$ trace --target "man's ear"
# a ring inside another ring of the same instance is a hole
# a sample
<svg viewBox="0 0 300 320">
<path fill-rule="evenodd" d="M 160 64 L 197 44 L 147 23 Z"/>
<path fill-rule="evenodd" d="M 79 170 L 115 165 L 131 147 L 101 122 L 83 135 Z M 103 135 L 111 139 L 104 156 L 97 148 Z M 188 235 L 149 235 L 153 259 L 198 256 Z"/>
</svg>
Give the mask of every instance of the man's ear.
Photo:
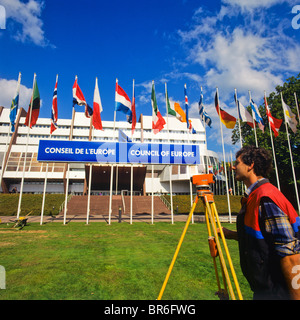
<svg viewBox="0 0 300 320">
<path fill-rule="evenodd" d="M 254 161 L 252 164 L 248 166 L 248 171 L 251 171 L 254 167 Z"/>
</svg>

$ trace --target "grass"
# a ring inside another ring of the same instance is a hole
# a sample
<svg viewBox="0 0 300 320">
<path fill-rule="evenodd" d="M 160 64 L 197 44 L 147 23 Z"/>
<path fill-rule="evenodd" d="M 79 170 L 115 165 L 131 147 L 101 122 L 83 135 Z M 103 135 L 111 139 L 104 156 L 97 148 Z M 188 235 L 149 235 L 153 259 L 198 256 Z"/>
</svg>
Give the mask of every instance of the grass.
<svg viewBox="0 0 300 320">
<path fill-rule="evenodd" d="M 162 222 L 153 225 L 141 222 L 135 223 L 131 225 L 126 223 L 114 223 L 110 225 L 99 222 L 92 223 L 88 225 L 78 222 L 65 225 L 53 222 L 41 226 L 37 223 L 31 223 L 20 231 L 11 228 L 11 225 L 0 224 L 1 241 L 0 246 L 0 264 L 6 268 L 6 290 L 0 290 L 0 300 L 93 300 L 156 300 L 160 290 L 184 227 L 184 222 L 173 224 Z M 181 300 L 219 300 L 214 294 L 217 289 L 216 280 L 207 242 L 206 223 L 197 223 L 190 225 L 172 272 L 162 299 Z M 252 295 L 248 285 L 240 270 L 238 248 L 237 243 L 233 241 L 228 241 L 229 249 L 244 299 L 251 299 Z M 234 228 L 233 224 L 223 224 L 227 227 Z"/>
<path fill-rule="evenodd" d="M 176 212 L 178 205 L 178 213 L 183 214 L 189 213 L 191 206 L 191 202 L 190 195 L 175 195 L 177 196 L 173 196 L 173 204 L 174 212 Z M 227 196 L 225 195 L 215 195 L 214 198 L 218 212 L 218 214 L 222 215 L 223 214 L 228 214 L 228 207 Z M 240 200 L 241 202 L 241 196 L 231 196 L 229 197 L 230 201 L 230 205 L 232 214 L 237 214 L 239 211 L 241 207 Z M 195 209 L 195 213 L 204 213 L 203 205 L 201 201 L 199 200 Z M 165 196 L 168 201 L 170 202 L 170 196 L 168 195 L 169 196 Z"/>
<path fill-rule="evenodd" d="M 31 211 L 31 215 L 40 215 L 41 213 L 43 194 L 23 194 L 22 197 L 21 215 L 25 216 L 27 214 Z M 19 194 L 0 194 L 0 216 L 12 216 L 17 214 L 18 203 L 19 199 Z M 45 202 L 44 215 L 54 215 L 58 214 L 59 206 L 64 202 L 65 198 L 65 194 L 46 194 Z"/>
<path fill-rule="evenodd" d="M 43 194 L 23 194 L 22 198 L 21 215 L 25 216 L 27 214 L 31 211 L 31 215 L 41 215 L 42 200 Z M 18 206 L 19 194 L 0 194 L 0 216 L 12 216 L 16 215 Z M 44 215 L 54 215 L 58 214 L 59 207 L 65 201 L 65 194 L 46 194 Z M 189 213 L 191 205 L 189 195 L 177 195 L 173 197 L 173 204 L 174 212 L 175 214 L 178 205 L 178 213 Z M 227 196 L 220 196 L 216 195 L 214 197 L 218 212 L 220 215 L 224 214 L 228 214 L 228 209 Z M 240 196 L 230 196 L 230 202 L 232 215 L 238 213 L 240 209 Z M 195 209 L 195 213 L 204 213 L 201 201 L 199 201 Z M 170 202 L 170 196 L 165 196 L 168 201 Z"/>
</svg>

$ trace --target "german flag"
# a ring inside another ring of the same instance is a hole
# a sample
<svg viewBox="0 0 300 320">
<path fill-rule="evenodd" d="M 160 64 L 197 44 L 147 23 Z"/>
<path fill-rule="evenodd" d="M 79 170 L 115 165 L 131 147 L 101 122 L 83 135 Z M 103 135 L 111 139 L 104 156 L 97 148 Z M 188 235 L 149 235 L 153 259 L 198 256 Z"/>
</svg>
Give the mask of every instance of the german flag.
<svg viewBox="0 0 300 320">
<path fill-rule="evenodd" d="M 216 110 L 221 119 L 221 122 L 229 129 L 233 129 L 235 126 L 236 122 L 236 118 L 227 113 L 226 111 L 222 110 L 223 109 L 219 107 L 219 101 L 217 92 L 216 91 L 215 98 L 215 104 Z"/>
</svg>

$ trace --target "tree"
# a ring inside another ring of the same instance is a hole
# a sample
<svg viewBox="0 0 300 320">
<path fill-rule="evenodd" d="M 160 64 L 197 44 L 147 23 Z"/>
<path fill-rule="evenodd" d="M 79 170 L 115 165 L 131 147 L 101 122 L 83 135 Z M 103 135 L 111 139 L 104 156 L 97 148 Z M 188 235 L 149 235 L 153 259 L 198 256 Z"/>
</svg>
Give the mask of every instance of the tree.
<svg viewBox="0 0 300 320">
<path fill-rule="evenodd" d="M 290 156 L 282 106 L 280 93 L 282 92 L 284 102 L 288 105 L 296 116 L 298 122 L 297 131 L 296 133 L 292 132 L 288 125 L 289 134 L 298 188 L 299 191 L 300 177 L 300 129 L 296 103 L 294 93 L 296 93 L 298 99 L 300 96 L 300 72 L 297 77 L 291 77 L 281 86 L 276 86 L 276 92 L 272 92 L 267 98 L 267 102 L 271 111 L 272 116 L 283 120 L 282 124 L 280 128 L 278 137 L 275 138 L 273 133 L 273 138 L 275 154 L 281 190 L 285 195 L 293 204 L 297 208 L 296 198 Z M 258 146 L 263 147 L 272 153 L 270 133 L 268 120 L 266 114 L 265 106 L 261 105 L 259 108 L 260 113 L 265 123 L 265 128 L 264 133 L 256 127 Z M 248 124 L 241 122 L 241 129 L 243 146 L 250 145 L 255 145 L 255 140 L 254 131 Z M 238 123 L 233 131 L 232 140 L 233 144 L 240 143 L 240 137 Z M 272 184 L 277 185 L 275 170 L 273 170 L 269 178 Z M 251 114 L 251 107 L 248 105 L 247 109 Z"/>
</svg>

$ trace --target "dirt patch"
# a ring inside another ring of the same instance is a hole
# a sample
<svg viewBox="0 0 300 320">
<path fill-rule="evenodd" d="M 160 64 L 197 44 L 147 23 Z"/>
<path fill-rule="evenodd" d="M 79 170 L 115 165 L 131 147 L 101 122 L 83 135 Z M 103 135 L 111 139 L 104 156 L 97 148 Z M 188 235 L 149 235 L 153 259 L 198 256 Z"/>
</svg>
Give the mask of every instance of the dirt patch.
<svg viewBox="0 0 300 320">
<path fill-rule="evenodd" d="M 17 245 L 15 243 L 11 242 L 0 242 L 0 247 L 5 247 Z"/>
<path fill-rule="evenodd" d="M 45 233 L 48 231 L 44 230 L 35 230 L 37 231 L 31 230 L 27 230 L 29 231 L 23 230 L 7 230 L 3 229 L 0 231 L 0 235 L 1 233 L 3 234 L 14 233 L 25 234 L 23 233 L 30 234 L 38 234 Z"/>
</svg>

